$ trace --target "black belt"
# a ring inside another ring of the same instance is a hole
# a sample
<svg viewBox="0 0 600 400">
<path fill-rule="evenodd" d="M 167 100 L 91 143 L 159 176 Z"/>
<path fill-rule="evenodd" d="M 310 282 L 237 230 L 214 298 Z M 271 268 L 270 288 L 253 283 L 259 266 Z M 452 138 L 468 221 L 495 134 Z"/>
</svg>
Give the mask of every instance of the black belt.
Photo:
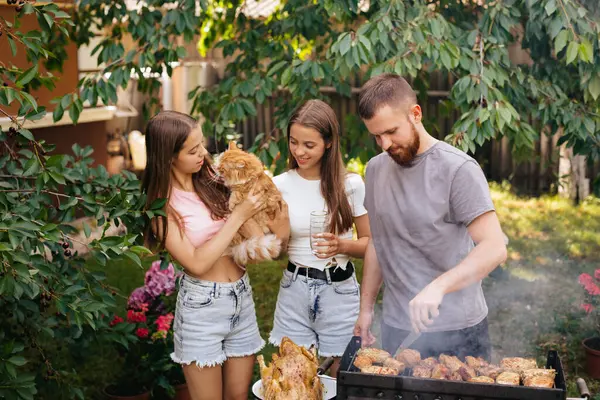
<svg viewBox="0 0 600 400">
<path fill-rule="evenodd" d="M 314 268 L 298 267 L 291 262 L 288 262 L 287 270 L 292 273 L 296 272 L 297 268 L 297 275 L 302 276 L 307 276 L 313 279 L 319 279 L 327 281 L 327 273 L 325 270 L 321 270 Z M 352 263 L 348 262 L 345 269 L 333 267 L 327 268 L 327 271 L 329 271 L 329 276 L 332 282 L 340 282 L 345 280 L 349 278 L 353 275 L 355 269 Z"/>
</svg>

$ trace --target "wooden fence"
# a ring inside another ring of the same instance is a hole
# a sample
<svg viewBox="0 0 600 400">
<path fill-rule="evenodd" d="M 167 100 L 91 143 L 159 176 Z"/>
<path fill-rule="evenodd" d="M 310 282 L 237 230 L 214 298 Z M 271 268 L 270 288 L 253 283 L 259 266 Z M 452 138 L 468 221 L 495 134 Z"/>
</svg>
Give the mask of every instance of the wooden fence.
<svg viewBox="0 0 600 400">
<path fill-rule="evenodd" d="M 481 165 L 488 179 L 494 181 L 508 180 L 520 193 L 534 195 L 557 191 L 559 181 L 558 169 L 559 151 L 557 144 L 558 137 L 541 134 L 532 153 L 528 156 L 526 161 L 517 161 L 513 155 L 507 138 L 488 142 L 478 149 L 474 156 Z M 419 97 L 424 115 L 424 123 L 429 132 L 439 139 L 443 139 L 449 132 L 460 115 L 456 112 L 446 113 L 443 105 L 453 84 L 453 78 L 436 73 L 430 80 L 428 90 Z M 242 132 L 242 141 L 246 149 L 252 144 L 256 135 L 262 132 L 273 132 L 275 124 L 273 116 L 275 110 L 273 101 L 267 100 L 262 105 L 257 104 L 257 116 L 246 120 L 238 125 L 238 132 Z M 358 97 L 360 91 L 358 81 L 350 97 L 339 95 L 333 88 L 324 87 L 320 91 L 327 96 L 340 121 L 342 134 L 346 131 L 346 116 L 357 115 Z M 600 176 L 600 161 L 594 164 L 588 163 L 587 177 L 590 178 L 590 186 L 594 185 L 594 180 Z M 600 182 L 596 181 L 597 190 L 600 189 Z M 279 96 L 286 96 L 286 92 L 280 92 Z"/>
</svg>

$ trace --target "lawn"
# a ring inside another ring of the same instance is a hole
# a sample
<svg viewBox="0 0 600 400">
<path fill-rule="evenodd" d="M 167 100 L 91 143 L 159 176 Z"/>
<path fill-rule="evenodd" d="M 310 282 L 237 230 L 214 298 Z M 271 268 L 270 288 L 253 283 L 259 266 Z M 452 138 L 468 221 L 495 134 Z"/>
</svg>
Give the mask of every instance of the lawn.
<svg viewBox="0 0 600 400">
<path fill-rule="evenodd" d="M 589 272 L 600 266 L 600 199 L 590 200 L 576 208 L 558 197 L 522 198 L 516 196 L 506 187 L 492 184 L 492 193 L 503 228 L 509 239 L 509 260 L 483 282 L 490 311 L 489 318 L 494 357 L 530 355 L 542 361 L 547 350 L 551 348 L 558 349 L 568 372 L 570 395 L 575 395 L 575 379 L 580 376 L 585 377 L 583 370 L 583 354 L 579 343 L 583 336 L 582 330 L 584 325 L 577 317 L 582 291 L 576 282 L 580 272 Z M 281 272 L 286 261 L 279 261 L 251 266 L 249 272 L 254 291 L 257 315 L 261 333 L 266 340 L 270 332 Z M 97 392 L 118 369 L 110 359 L 110 350 L 97 348 L 98 358 L 93 366 L 85 365 L 79 370 L 82 380 Z M 109 282 L 125 295 L 142 284 L 144 271 L 130 264 L 114 263 L 102 269 L 107 273 Z M 275 348 L 268 344 L 263 351 L 268 360 Z M 593 388 L 600 387 L 598 382 L 587 381 Z M 356 262 L 360 280 L 362 263 Z M 126 298 L 121 296 L 120 301 L 124 306 Z M 254 374 L 258 378 L 258 367 Z"/>
</svg>

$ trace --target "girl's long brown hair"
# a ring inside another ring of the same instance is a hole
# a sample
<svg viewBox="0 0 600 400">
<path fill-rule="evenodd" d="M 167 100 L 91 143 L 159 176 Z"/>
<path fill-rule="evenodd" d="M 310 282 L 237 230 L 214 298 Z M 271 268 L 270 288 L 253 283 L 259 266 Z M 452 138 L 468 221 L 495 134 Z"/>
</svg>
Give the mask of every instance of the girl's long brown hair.
<svg viewBox="0 0 600 400">
<path fill-rule="evenodd" d="M 169 197 L 171 193 L 172 178 L 171 169 L 172 160 L 176 158 L 181 150 L 191 131 L 199 127 L 198 122 L 188 115 L 173 111 L 161 111 L 148 122 L 145 138 L 146 146 L 147 162 L 142 181 L 142 189 L 146 194 L 146 209 L 156 200 Z M 207 153 L 204 160 L 204 164 L 200 170 L 191 176 L 195 191 L 200 199 L 209 209 L 214 220 L 222 219 L 229 213 L 228 206 L 229 191 L 217 177 L 211 163 L 210 157 Z M 167 218 L 160 216 L 155 216 L 148 225 L 145 234 L 146 243 L 152 248 L 163 250 L 168 231 L 167 226 Z M 168 201 L 163 208 L 164 213 L 175 216 L 176 220 L 180 223 L 177 213 L 168 207 Z"/>
<path fill-rule="evenodd" d="M 321 193 L 326 203 L 331 219 L 329 230 L 333 233 L 343 233 L 350 229 L 353 223 L 352 210 L 345 191 L 345 180 L 347 172 L 344 166 L 340 149 L 340 127 L 336 116 L 333 110 L 327 103 L 315 99 L 306 102 L 294 112 L 289 121 L 287 129 L 288 147 L 289 148 L 291 125 L 298 124 L 317 130 L 321 135 L 326 145 L 325 152 L 321 160 L 320 171 L 321 180 L 320 187 Z M 299 167 L 295 158 L 289 153 L 288 169 L 295 169 Z"/>
</svg>

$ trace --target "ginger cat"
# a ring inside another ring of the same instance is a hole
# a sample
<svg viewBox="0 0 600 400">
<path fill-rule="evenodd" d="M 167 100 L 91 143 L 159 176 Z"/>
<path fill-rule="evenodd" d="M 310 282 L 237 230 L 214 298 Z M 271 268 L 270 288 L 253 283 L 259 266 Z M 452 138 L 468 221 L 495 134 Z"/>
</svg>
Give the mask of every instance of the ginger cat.
<svg viewBox="0 0 600 400">
<path fill-rule="evenodd" d="M 235 142 L 230 142 L 229 147 L 221 156 L 216 167 L 217 171 L 231 192 L 229 200 L 229 209 L 231 210 L 245 199 L 254 187 L 254 194 L 261 194 L 267 198 L 264 209 L 260 211 L 244 223 L 232 241 L 231 254 L 238 265 L 244 265 L 250 261 L 260 261 L 271 260 L 279 255 L 281 251 L 281 240 L 271 233 L 267 225 L 269 221 L 275 219 L 283 207 L 283 200 L 279 191 L 269 176 L 265 174 L 263 164 L 254 154 L 248 153 L 238 148 Z"/>
</svg>

